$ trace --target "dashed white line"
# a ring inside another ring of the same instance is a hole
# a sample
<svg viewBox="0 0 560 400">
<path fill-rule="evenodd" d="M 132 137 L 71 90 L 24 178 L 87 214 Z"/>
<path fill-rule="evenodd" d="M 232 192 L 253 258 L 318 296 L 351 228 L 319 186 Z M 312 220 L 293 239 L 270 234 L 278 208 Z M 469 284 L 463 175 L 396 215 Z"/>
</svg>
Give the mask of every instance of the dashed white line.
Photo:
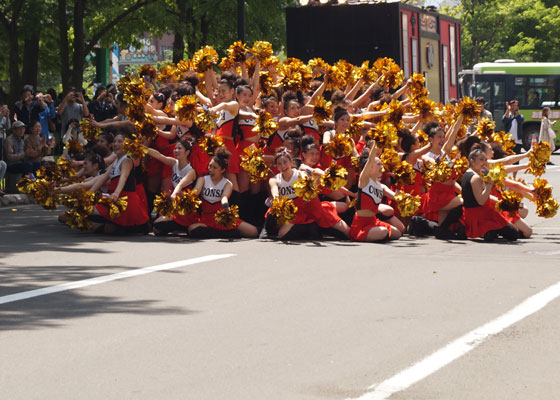
<svg viewBox="0 0 560 400">
<path fill-rule="evenodd" d="M 0 297 L 0 304 L 4 304 L 23 300 L 35 297 L 76 289 L 131 277 L 138 276 L 154 272 L 178 268 L 199 263 L 207 262 L 232 257 L 237 254 L 220 254 L 218 255 L 210 255 L 169 263 L 132 270 L 122 272 L 73 282 L 27 291 Z"/>
<path fill-rule="evenodd" d="M 506 313 L 482 326 L 473 330 L 423 359 L 379 384 L 375 384 L 369 387 L 367 392 L 355 400 L 386 400 L 393 394 L 407 389 L 414 384 L 422 380 L 457 359 L 468 353 L 493 335 L 497 334 L 503 330 L 538 311 L 560 296 L 560 281 L 554 285 L 536 294 Z"/>
</svg>

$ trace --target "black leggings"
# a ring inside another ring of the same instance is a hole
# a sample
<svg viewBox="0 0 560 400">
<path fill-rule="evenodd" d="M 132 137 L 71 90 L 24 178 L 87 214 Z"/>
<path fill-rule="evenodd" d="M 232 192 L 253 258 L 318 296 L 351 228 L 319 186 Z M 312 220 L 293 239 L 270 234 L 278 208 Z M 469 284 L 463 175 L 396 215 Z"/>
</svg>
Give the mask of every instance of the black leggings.
<svg viewBox="0 0 560 400">
<path fill-rule="evenodd" d="M 519 232 L 515 227 L 511 225 L 508 225 L 498 230 L 493 230 L 488 232 L 485 236 L 486 238 L 486 235 L 492 235 L 492 234 L 501 236 L 505 239 L 509 241 L 515 241 L 517 240 L 519 236 Z"/>
</svg>

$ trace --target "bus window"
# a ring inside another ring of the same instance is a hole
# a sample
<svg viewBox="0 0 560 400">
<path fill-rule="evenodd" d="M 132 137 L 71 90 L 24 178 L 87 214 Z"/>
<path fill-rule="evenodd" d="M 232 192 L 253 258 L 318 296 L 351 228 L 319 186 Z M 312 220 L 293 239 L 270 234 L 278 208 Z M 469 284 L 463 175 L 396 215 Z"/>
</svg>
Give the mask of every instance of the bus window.
<svg viewBox="0 0 560 400">
<path fill-rule="evenodd" d="M 491 101 L 490 111 L 492 112 L 494 120 L 497 124 L 497 128 L 503 129 L 501 120 L 506 108 L 505 105 L 506 100 L 505 91 L 505 81 L 493 81 L 493 97 Z"/>
<path fill-rule="evenodd" d="M 479 81 L 477 82 L 476 83 L 476 91 L 477 92 L 473 93 L 473 98 L 475 97 L 482 96 L 486 99 L 490 99 L 491 97 L 491 82 L 483 81 Z"/>
<path fill-rule="evenodd" d="M 520 108 L 529 109 L 539 109 L 545 106 L 555 107 L 557 103 L 556 102 L 555 78 L 551 77 L 528 77 L 516 76 L 514 80 L 514 90 L 513 94 L 514 98 L 518 100 Z"/>
</svg>

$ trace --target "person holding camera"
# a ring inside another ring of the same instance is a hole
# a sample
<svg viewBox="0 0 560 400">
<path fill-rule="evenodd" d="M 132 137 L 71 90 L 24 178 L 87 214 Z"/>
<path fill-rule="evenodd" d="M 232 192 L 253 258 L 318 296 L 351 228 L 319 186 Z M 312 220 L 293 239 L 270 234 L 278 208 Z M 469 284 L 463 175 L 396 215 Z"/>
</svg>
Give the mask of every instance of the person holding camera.
<svg viewBox="0 0 560 400">
<path fill-rule="evenodd" d="M 4 155 L 3 157 L 4 152 L 2 151 L 4 143 L 7 137 L 7 134 L 11 127 L 10 111 L 7 105 L 3 104 L 0 104 L 0 160 L 4 160 Z"/>
<path fill-rule="evenodd" d="M 66 132 L 62 138 L 62 142 L 64 146 L 71 140 L 77 140 L 82 146 L 86 146 L 88 142 L 83 136 L 80 130 L 79 122 L 76 118 L 69 121 L 68 126 Z M 68 149 L 64 148 L 62 155 L 65 157 L 68 155 Z"/>
<path fill-rule="evenodd" d="M 115 117 L 117 114 L 117 109 L 114 98 L 112 93 L 108 92 L 104 86 L 98 86 L 95 92 L 94 99 L 88 104 L 88 108 L 94 119 L 98 122 L 104 121 L 111 118 Z"/>
<path fill-rule="evenodd" d="M 32 116 L 32 121 L 39 121 L 41 125 L 41 131 L 40 136 L 50 140 L 51 138 L 49 134 L 49 121 L 56 119 L 56 112 L 53 100 L 50 94 L 45 95 L 41 92 L 37 92 L 35 96 L 36 106 L 36 116 Z"/>
<path fill-rule="evenodd" d="M 72 120 L 80 121 L 84 117 L 89 117 L 89 110 L 83 96 L 82 92 L 71 86 L 71 88 L 58 107 L 57 112 L 61 119 L 61 125 L 63 130 L 60 132 L 61 138 L 65 133 L 64 129 L 68 129 L 69 123 Z"/>
</svg>

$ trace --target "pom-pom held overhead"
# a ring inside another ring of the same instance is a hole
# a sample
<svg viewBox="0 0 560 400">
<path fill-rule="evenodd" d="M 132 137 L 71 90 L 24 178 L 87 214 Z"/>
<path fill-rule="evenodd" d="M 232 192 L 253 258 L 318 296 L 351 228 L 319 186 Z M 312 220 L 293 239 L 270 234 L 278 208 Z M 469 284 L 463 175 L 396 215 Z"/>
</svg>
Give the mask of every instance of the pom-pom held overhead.
<svg viewBox="0 0 560 400">
<path fill-rule="evenodd" d="M 476 135 L 480 137 L 483 140 L 488 141 L 492 140 L 492 139 L 494 132 L 495 126 L 495 122 L 491 120 L 488 118 L 483 118 L 478 121 L 478 124 L 476 128 Z"/>
<path fill-rule="evenodd" d="M 254 54 L 254 56 L 262 62 L 267 59 L 271 57 L 273 54 L 273 49 L 271 43 L 270 43 L 266 41 L 255 41 L 250 51 Z"/>
<path fill-rule="evenodd" d="M 205 46 L 193 54 L 192 60 L 194 69 L 199 73 L 203 73 L 212 68 L 218 63 L 219 59 L 218 55 L 215 49 L 211 46 Z"/>
<path fill-rule="evenodd" d="M 398 88 L 404 80 L 404 76 L 403 72 L 399 66 L 395 63 L 393 59 L 385 57 L 386 58 L 380 58 L 375 61 L 373 66 L 376 71 L 378 75 L 382 75 L 380 85 L 390 87 L 388 88 L 394 89 Z"/>
<path fill-rule="evenodd" d="M 323 122 L 330 119 L 332 117 L 331 102 L 327 102 L 324 97 L 321 96 L 316 99 L 313 110 L 313 118 L 318 125 L 322 125 Z"/>
<path fill-rule="evenodd" d="M 237 42 L 232 43 L 226 51 L 229 58 L 233 60 L 237 63 L 245 62 L 246 57 L 248 49 L 246 45 L 240 41 L 235 41 Z"/>
<path fill-rule="evenodd" d="M 193 121 L 197 114 L 197 97 L 194 95 L 186 95 L 177 100 L 175 104 L 175 113 L 178 118 L 182 121 Z"/>
<path fill-rule="evenodd" d="M 277 131 L 278 127 L 278 123 L 269 113 L 265 111 L 261 111 L 258 116 L 254 128 L 251 130 L 254 132 L 258 132 L 261 138 L 268 138 Z"/>
<path fill-rule="evenodd" d="M 123 148 L 125 153 L 129 155 L 135 159 L 140 159 L 147 155 L 148 149 L 143 145 L 143 141 L 142 137 L 135 137 L 133 138 L 125 138 Z"/>
<path fill-rule="evenodd" d="M 475 101 L 469 97 L 463 97 L 459 102 L 457 106 L 457 113 L 464 116 L 464 124 L 468 124 L 472 119 L 479 117 L 482 110 L 482 106 Z"/>
</svg>

